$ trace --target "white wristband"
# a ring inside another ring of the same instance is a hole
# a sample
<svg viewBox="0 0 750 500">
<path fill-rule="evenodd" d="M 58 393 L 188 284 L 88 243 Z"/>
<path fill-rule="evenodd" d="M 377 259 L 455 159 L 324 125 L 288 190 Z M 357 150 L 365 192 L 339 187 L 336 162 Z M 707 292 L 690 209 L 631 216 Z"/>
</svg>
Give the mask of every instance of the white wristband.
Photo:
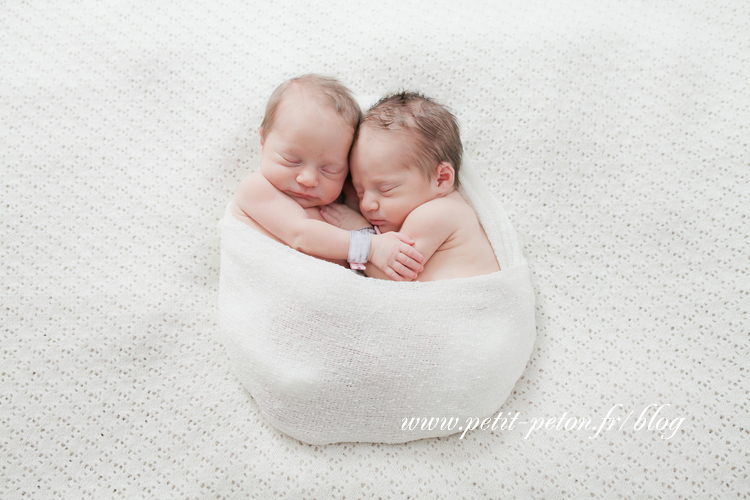
<svg viewBox="0 0 750 500">
<path fill-rule="evenodd" d="M 354 230 L 350 231 L 350 242 L 347 262 L 348 261 L 352 269 L 359 269 L 361 270 L 365 268 L 364 264 L 368 263 L 371 238 L 371 234 L 376 234 L 376 230 L 372 227 L 367 227 L 359 230 Z"/>
</svg>

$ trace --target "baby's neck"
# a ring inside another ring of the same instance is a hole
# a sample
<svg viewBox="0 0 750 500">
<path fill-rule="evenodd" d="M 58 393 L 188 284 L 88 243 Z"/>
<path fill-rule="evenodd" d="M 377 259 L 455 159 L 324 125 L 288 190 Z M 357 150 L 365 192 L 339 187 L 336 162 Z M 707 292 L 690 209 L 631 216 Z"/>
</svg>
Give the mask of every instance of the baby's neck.
<svg viewBox="0 0 750 500">
<path fill-rule="evenodd" d="M 438 197 L 450 197 L 456 195 L 461 196 L 457 189 L 454 187 L 452 187 L 451 190 L 448 191 L 444 193 L 440 196 Z"/>
</svg>

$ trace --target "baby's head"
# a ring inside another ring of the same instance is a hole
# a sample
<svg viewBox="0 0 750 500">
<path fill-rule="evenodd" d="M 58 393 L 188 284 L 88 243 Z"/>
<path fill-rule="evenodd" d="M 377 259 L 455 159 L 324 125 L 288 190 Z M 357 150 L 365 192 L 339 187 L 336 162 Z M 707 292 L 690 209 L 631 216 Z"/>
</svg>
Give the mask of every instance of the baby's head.
<svg viewBox="0 0 750 500">
<path fill-rule="evenodd" d="M 304 208 L 329 204 L 338 197 L 348 173 L 348 154 L 361 117 L 361 110 L 349 90 L 333 78 L 309 74 L 288 80 L 277 87 L 269 99 L 260 129 L 261 152 L 260 165 L 261 173 L 278 189 L 294 199 Z"/>
<path fill-rule="evenodd" d="M 458 175 L 463 151 L 457 122 L 452 113 L 436 102 L 417 93 L 403 92 L 382 99 L 366 112 L 356 135 L 350 158 L 352 180 L 360 200 L 360 211 L 372 224 L 380 226 L 381 231 L 398 231 L 409 213 L 423 203 L 451 193 L 458 185 Z"/>
</svg>

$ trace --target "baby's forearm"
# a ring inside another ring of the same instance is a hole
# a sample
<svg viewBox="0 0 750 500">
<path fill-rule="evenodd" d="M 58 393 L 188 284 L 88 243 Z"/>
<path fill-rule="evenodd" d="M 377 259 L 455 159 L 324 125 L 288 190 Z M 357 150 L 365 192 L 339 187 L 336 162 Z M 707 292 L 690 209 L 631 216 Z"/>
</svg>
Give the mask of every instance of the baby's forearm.
<svg viewBox="0 0 750 500">
<path fill-rule="evenodd" d="M 349 244 L 350 237 L 349 232 L 331 225 L 325 222 L 312 219 L 309 219 L 297 222 L 292 231 L 289 241 L 285 241 L 289 246 L 297 250 L 312 256 L 328 259 L 345 260 L 348 258 Z"/>
</svg>

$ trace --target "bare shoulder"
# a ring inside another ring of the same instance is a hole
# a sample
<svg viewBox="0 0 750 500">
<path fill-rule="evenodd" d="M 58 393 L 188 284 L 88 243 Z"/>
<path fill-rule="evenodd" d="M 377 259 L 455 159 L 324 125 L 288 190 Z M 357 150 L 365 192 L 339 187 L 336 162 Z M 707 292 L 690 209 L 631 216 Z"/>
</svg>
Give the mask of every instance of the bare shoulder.
<svg viewBox="0 0 750 500">
<path fill-rule="evenodd" d="M 273 186 L 259 171 L 255 171 L 244 177 L 238 186 L 233 199 L 235 206 L 248 215 L 254 206 L 272 201 L 277 197 L 279 193 Z"/>
<path fill-rule="evenodd" d="M 244 177 L 240 183 L 235 194 L 235 198 L 239 200 L 244 199 L 262 197 L 264 193 L 270 192 L 268 188 L 270 184 L 259 171 L 255 171 Z"/>
<path fill-rule="evenodd" d="M 237 218 L 244 221 L 251 220 L 246 212 L 250 205 L 253 198 L 253 191 L 256 187 L 257 181 L 255 177 L 255 172 L 253 172 L 244 177 L 240 182 L 237 187 L 231 201 L 231 211 Z"/>
<path fill-rule="evenodd" d="M 446 196 L 434 199 L 424 203 L 413 210 L 407 218 L 407 220 L 424 224 L 434 223 L 438 222 L 444 225 L 453 222 L 458 225 L 468 216 L 473 216 L 473 210 L 458 192 L 454 192 Z"/>
</svg>

